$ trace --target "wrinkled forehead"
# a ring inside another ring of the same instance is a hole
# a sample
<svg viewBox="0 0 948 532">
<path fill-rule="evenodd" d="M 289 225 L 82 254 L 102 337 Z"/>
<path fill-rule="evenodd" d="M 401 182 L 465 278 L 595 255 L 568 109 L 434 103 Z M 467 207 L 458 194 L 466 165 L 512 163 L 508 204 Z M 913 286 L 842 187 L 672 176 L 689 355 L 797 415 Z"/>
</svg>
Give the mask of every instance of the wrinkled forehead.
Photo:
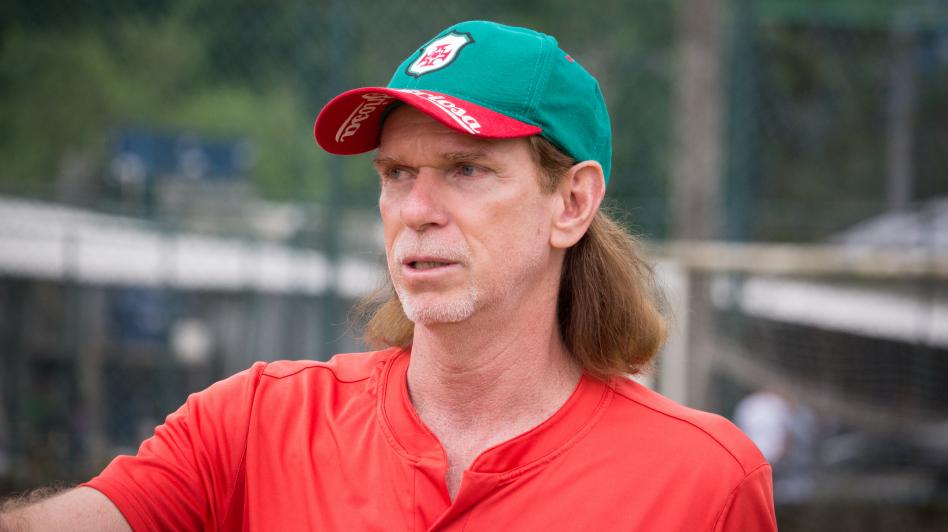
<svg viewBox="0 0 948 532">
<path fill-rule="evenodd" d="M 478 138 L 472 135 L 467 135 L 445 126 L 424 113 L 406 105 L 400 105 L 387 115 L 382 125 L 380 133 L 380 148 L 384 148 L 386 143 L 390 145 L 399 142 L 409 141 L 413 139 L 444 139 L 461 144 L 474 145 L 485 142 L 486 139 Z"/>
</svg>

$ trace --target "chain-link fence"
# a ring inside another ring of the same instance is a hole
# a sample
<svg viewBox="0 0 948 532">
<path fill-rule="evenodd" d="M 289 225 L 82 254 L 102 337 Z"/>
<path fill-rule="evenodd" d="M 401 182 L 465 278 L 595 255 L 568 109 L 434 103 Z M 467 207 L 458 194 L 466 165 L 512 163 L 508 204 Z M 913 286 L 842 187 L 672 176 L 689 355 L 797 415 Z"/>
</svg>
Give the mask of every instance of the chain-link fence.
<svg viewBox="0 0 948 532">
<path fill-rule="evenodd" d="M 904 249 L 883 250 L 849 242 L 818 246 L 673 243 L 655 249 L 668 260 L 662 261 L 661 276 L 670 297 L 675 334 L 664 352 L 657 384 L 663 392 L 681 401 L 726 414 L 751 435 L 774 466 L 775 497 L 784 522 L 793 530 L 881 530 L 886 529 L 935 530 L 944 525 L 944 472 L 948 450 L 946 428 L 948 400 L 943 383 L 948 367 L 948 256 L 906 253 Z"/>
<path fill-rule="evenodd" d="M 917 200 L 946 194 L 944 168 L 948 165 L 944 119 L 948 49 L 948 16 L 944 2 L 767 2 L 735 1 L 729 62 L 730 88 L 727 156 L 728 237 L 743 240 L 809 241 L 822 239 L 887 209 L 905 209 Z"/>
<path fill-rule="evenodd" d="M 704 224 L 676 202 L 675 184 L 691 156 L 709 154 L 696 178 L 714 187 L 700 202 L 712 212 L 707 236 L 735 241 L 833 243 L 832 257 L 806 250 L 746 255 L 734 247 L 713 252 L 717 266 L 706 266 L 692 244 L 666 248 L 668 286 L 688 286 L 674 316 L 677 329 L 655 382 L 668 395 L 735 417 L 775 403 L 787 420 L 780 434 L 797 447 L 778 472 L 778 517 L 788 529 L 884 529 L 896 523 L 936 530 L 948 504 L 948 437 L 944 437 L 946 343 L 944 260 L 948 193 L 948 9 L 940 2 L 721 0 L 576 3 L 553 1 L 423 3 L 409 0 L 301 2 L 165 0 L 124 2 L 9 1 L 0 12 L 0 305 L 0 492 L 87 478 L 118 452 L 129 452 L 190 393 L 259 359 L 318 358 L 362 347 L 349 317 L 354 302 L 383 281 L 375 178 L 366 157 L 332 158 L 313 146 L 312 119 L 329 98 L 350 87 L 385 84 L 397 64 L 437 31 L 458 20 L 485 18 L 553 33 L 563 48 L 600 79 L 612 119 L 615 157 L 607 198 L 636 232 L 657 241 L 695 237 L 679 228 Z M 857 251 L 889 246 L 917 259 L 917 264 L 866 277 L 860 263 L 883 264 L 892 257 Z M 708 120 L 685 111 L 692 93 Z M 696 49 L 700 73 L 682 56 Z M 839 475 L 792 477 L 819 469 Z M 883 501 L 893 520 L 878 518 Z M 836 502 L 848 512 L 825 511 Z"/>
</svg>

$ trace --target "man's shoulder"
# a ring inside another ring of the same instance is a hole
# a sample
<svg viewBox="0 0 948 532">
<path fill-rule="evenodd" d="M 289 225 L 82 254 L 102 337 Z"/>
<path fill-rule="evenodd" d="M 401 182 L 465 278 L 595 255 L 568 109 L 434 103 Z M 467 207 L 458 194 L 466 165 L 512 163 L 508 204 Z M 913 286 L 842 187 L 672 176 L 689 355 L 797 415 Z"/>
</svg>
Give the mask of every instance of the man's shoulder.
<svg viewBox="0 0 948 532">
<path fill-rule="evenodd" d="M 636 423 L 647 424 L 658 436 L 679 439 L 686 437 L 688 453 L 708 459 L 716 455 L 722 463 L 729 462 L 739 467 L 745 475 L 766 464 L 766 460 L 751 440 L 729 420 L 719 415 L 687 407 L 676 402 L 630 379 L 615 379 L 613 387 L 618 397 L 620 408 L 627 410 Z"/>
<path fill-rule="evenodd" d="M 192 408 L 200 406 L 227 405 L 235 401 L 242 401 L 249 405 L 264 397 L 278 398 L 309 393 L 316 387 L 324 391 L 347 388 L 350 384 L 363 382 L 380 374 L 387 361 L 396 358 L 402 350 L 394 348 L 380 351 L 338 354 L 327 361 L 305 360 L 281 360 L 269 362 L 258 361 L 247 369 L 216 382 L 204 390 L 190 395 L 188 402 Z"/>
<path fill-rule="evenodd" d="M 365 352 L 336 354 L 327 361 L 305 360 L 280 360 L 258 365 L 261 376 L 276 379 L 286 379 L 296 376 L 324 376 L 339 382 L 357 382 L 368 379 L 384 364 L 399 354 L 401 350 L 397 348 L 391 348 L 386 350 Z"/>
</svg>

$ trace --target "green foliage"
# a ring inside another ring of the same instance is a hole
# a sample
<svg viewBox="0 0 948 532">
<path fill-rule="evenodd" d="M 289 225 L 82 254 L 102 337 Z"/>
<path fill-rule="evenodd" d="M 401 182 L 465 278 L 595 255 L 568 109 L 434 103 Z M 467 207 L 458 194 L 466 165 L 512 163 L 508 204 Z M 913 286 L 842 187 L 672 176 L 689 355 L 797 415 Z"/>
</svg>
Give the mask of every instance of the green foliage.
<svg viewBox="0 0 948 532">
<path fill-rule="evenodd" d="M 915 195 L 925 198 L 948 195 L 948 179 L 945 174 L 945 170 L 948 166 L 948 120 L 944 119 L 948 116 L 948 67 L 937 68 L 934 64 L 922 65 L 921 72 L 926 75 L 920 87 L 915 109 L 920 110 L 916 115 L 916 128 L 914 158 L 916 177 Z"/>
<path fill-rule="evenodd" d="M 831 0 L 758 0 L 757 8 L 763 21 L 787 24 L 817 26 L 831 26 L 852 29 L 876 29 L 887 26 L 898 12 L 907 7 L 920 6 L 923 2 L 912 0 Z"/>
<path fill-rule="evenodd" d="M 884 211 L 892 158 L 889 148 L 897 134 L 892 125 L 898 120 L 909 120 L 913 149 L 910 179 L 914 181 L 910 199 L 920 200 L 948 193 L 948 182 L 941 175 L 947 153 L 941 109 L 948 107 L 943 81 L 948 64 L 936 51 L 940 27 L 948 20 L 948 11 L 935 9 L 935 3 L 845 0 L 796 2 L 736 0 L 732 5 L 729 114 L 728 173 L 731 179 L 728 201 L 731 235 L 742 239 L 816 241 Z M 895 110 L 893 103 L 894 87 L 911 85 L 911 110 Z M 905 66 L 915 80 L 904 79 Z M 897 38 L 896 31 L 908 32 Z"/>
<path fill-rule="evenodd" d="M 762 200 L 778 208 L 763 212 L 760 230 L 765 234 L 783 233 L 788 230 L 798 234 L 780 234 L 785 239 L 795 240 L 809 231 L 792 225 L 800 220 L 781 219 L 781 205 L 823 205 L 824 223 L 840 229 L 876 213 L 883 200 L 886 165 L 886 118 L 883 114 L 886 104 L 886 65 L 878 60 L 885 42 L 871 33 L 847 33 L 847 38 L 859 43 L 859 47 L 838 48 L 839 33 L 827 35 L 809 30 L 777 27 L 762 35 L 759 45 L 772 59 L 761 67 L 761 80 L 765 84 L 770 113 L 759 113 L 760 129 L 767 132 L 768 141 L 759 145 L 762 166 L 767 169 Z"/>
<path fill-rule="evenodd" d="M 51 181 L 57 172 L 61 154 L 68 148 L 87 148 L 95 143 L 92 139 L 106 127 L 111 110 L 118 77 L 105 44 L 87 32 L 67 37 L 49 32 L 23 32 L 14 30 L 7 34 L 0 58 L 0 70 L 3 74 L 2 95 L 0 99 L 0 114 L 5 122 L 0 139 L 0 156 L 5 162 L 1 173 L 3 181 L 20 184 Z"/>
<path fill-rule="evenodd" d="M 318 200 L 322 193 L 321 181 L 310 174 L 319 167 L 322 156 L 313 146 L 309 133 L 312 114 L 305 112 L 300 93 L 289 79 L 259 87 L 214 78 L 206 54 L 207 46 L 200 33 L 174 14 L 155 20 L 130 18 L 104 28 L 80 27 L 67 32 L 48 29 L 12 29 L 5 34 L 0 55 L 0 111 L 6 122 L 0 133 L 0 155 L 6 163 L 0 173 L 0 183 L 9 188 L 48 190 L 58 176 L 65 152 L 91 153 L 105 171 L 109 135 L 118 127 L 131 125 L 217 137 L 245 138 L 251 141 L 256 153 L 250 179 L 265 196 L 286 199 Z"/>
</svg>

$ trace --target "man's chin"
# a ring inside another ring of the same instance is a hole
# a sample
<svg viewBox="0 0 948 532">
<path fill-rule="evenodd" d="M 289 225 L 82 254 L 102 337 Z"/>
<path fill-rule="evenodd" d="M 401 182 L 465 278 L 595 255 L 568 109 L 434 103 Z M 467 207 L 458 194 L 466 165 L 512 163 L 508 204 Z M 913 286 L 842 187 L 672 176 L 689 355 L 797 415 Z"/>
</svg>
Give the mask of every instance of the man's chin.
<svg viewBox="0 0 948 532">
<path fill-rule="evenodd" d="M 410 298 L 402 298 L 402 306 L 407 318 L 416 324 L 423 325 L 432 325 L 444 323 L 459 323 L 469 318 L 475 310 L 474 298 L 448 301 L 427 301 Z"/>
</svg>

